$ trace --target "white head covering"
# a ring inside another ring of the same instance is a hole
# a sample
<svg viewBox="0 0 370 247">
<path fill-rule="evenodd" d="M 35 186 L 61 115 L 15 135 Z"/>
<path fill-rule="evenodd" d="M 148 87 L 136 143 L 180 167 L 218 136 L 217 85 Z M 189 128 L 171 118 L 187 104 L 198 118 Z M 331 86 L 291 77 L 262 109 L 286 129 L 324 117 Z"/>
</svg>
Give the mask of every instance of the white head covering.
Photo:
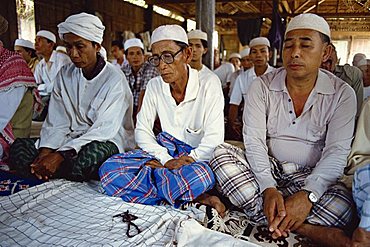
<svg viewBox="0 0 370 247">
<path fill-rule="evenodd" d="M 361 60 L 366 59 L 366 55 L 362 53 L 358 53 L 354 55 L 353 60 L 352 62 L 353 66 L 360 66 L 358 65 Z"/>
<path fill-rule="evenodd" d="M 315 14 L 309 13 L 304 13 L 306 14 L 301 14 L 297 16 L 296 16 L 289 22 L 286 30 L 285 35 L 290 31 L 300 29 L 307 29 L 314 30 L 326 35 L 327 36 L 331 39 L 331 35 L 330 28 L 328 24 L 324 18 Z"/>
<path fill-rule="evenodd" d="M 36 36 L 43 37 L 55 43 L 56 43 L 56 37 L 52 32 L 45 30 L 41 30 L 37 32 Z"/>
<path fill-rule="evenodd" d="M 56 49 L 56 51 L 60 51 L 66 53 L 67 53 L 66 47 L 62 46 L 57 46 Z"/>
<path fill-rule="evenodd" d="M 23 39 L 16 39 L 15 42 L 14 46 L 19 46 L 29 48 L 35 50 L 34 45 L 31 41 Z"/>
<path fill-rule="evenodd" d="M 231 53 L 229 56 L 228 60 L 232 59 L 233 58 L 237 58 L 241 59 L 241 55 L 238 53 Z"/>
<path fill-rule="evenodd" d="M 150 46 L 155 43 L 161 41 L 166 40 L 170 40 L 184 42 L 182 43 L 188 44 L 188 39 L 187 35 L 185 31 L 181 26 L 177 25 L 162 25 L 155 29 L 152 34 Z"/>
<path fill-rule="evenodd" d="M 362 58 L 359 62 L 358 60 L 357 67 L 363 66 L 370 65 L 370 59 L 363 58 L 363 60 Z"/>
<path fill-rule="evenodd" d="M 101 48 L 99 52 L 102 57 L 106 62 L 107 60 L 107 54 L 106 50 L 102 45 Z"/>
<path fill-rule="evenodd" d="M 192 39 L 198 39 L 208 41 L 207 37 L 207 33 L 206 33 L 202 31 L 197 29 L 198 30 L 191 30 L 187 35 L 189 40 Z"/>
<path fill-rule="evenodd" d="M 252 39 L 249 44 L 250 49 L 251 48 L 258 45 L 264 45 L 268 47 L 270 47 L 270 43 L 268 39 L 264 37 L 257 37 L 253 39 Z"/>
<path fill-rule="evenodd" d="M 240 54 L 241 58 L 248 56 L 250 53 L 250 48 L 248 47 L 246 48 L 241 51 L 240 50 Z"/>
<path fill-rule="evenodd" d="M 124 50 L 126 50 L 132 47 L 139 47 L 144 50 L 144 46 L 141 40 L 137 38 L 132 38 L 127 40 L 126 40 L 124 44 Z"/>
<path fill-rule="evenodd" d="M 101 44 L 103 40 L 103 36 L 105 28 L 100 19 L 96 16 L 89 14 L 83 12 L 79 14 L 69 16 L 66 20 L 58 25 L 59 36 L 63 41 L 63 35 L 67 33 L 72 33 L 85 39 L 91 41 Z"/>
</svg>

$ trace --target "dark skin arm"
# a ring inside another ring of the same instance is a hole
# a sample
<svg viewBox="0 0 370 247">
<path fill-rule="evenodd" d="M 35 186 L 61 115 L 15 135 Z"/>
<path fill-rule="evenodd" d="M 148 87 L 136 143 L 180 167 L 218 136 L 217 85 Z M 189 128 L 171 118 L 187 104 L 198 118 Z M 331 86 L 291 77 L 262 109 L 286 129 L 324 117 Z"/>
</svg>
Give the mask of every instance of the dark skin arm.
<svg viewBox="0 0 370 247">
<path fill-rule="evenodd" d="M 163 166 L 159 161 L 155 160 L 148 161 L 145 165 L 149 166 L 153 168 L 167 168 L 171 170 L 173 169 L 177 169 L 184 165 L 186 165 L 195 162 L 195 161 L 192 157 L 188 156 L 183 156 L 176 159 L 172 159 L 168 161 L 167 161 Z"/>
<path fill-rule="evenodd" d="M 280 236 L 282 235 L 278 227 L 283 220 L 286 215 L 286 211 L 284 203 L 284 199 L 282 195 L 276 188 L 272 187 L 264 190 L 263 194 L 264 198 L 264 213 L 267 218 L 270 232 L 276 234 Z"/>
<path fill-rule="evenodd" d="M 41 149 L 39 155 L 31 165 L 31 173 L 35 174 L 35 176 L 39 179 L 45 180 L 49 180 L 55 173 L 58 169 L 61 164 L 64 160 L 63 156 L 61 154 L 50 149 Z"/>
</svg>

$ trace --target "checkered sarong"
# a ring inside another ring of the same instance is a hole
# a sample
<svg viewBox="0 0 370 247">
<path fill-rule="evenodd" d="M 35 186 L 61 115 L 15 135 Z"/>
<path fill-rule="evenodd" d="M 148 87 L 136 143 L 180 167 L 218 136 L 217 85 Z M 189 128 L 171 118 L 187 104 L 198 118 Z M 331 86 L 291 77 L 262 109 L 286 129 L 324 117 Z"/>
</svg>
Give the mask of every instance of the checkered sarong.
<svg viewBox="0 0 370 247">
<path fill-rule="evenodd" d="M 363 228 L 368 231 L 370 231 L 370 164 L 364 166 L 357 169 L 354 176 L 353 184 L 352 188 L 354 200 L 356 204 L 357 209 L 360 219 L 359 227 Z"/>
<path fill-rule="evenodd" d="M 99 173 L 102 185 L 109 196 L 121 197 L 124 201 L 152 205 L 157 205 L 163 202 L 167 202 L 176 207 L 178 207 L 186 202 L 192 201 L 205 192 L 213 188 L 215 181 L 213 173 L 211 169 L 206 162 L 195 162 L 189 165 L 185 165 L 178 169 L 157 168 L 155 169 L 145 165 L 145 163 L 156 158 L 144 151 L 140 150 L 132 151 L 115 155 L 108 159 L 100 168 Z M 193 148 L 183 142 L 176 139 L 167 133 L 162 132 L 157 137 L 157 142 L 162 146 L 167 148 L 168 152 L 172 157 L 177 158 L 189 154 Z"/>
<path fill-rule="evenodd" d="M 243 152 L 240 148 L 225 143 L 220 145 L 216 148 L 210 163 L 215 175 L 217 183 L 216 187 L 220 192 L 230 200 L 232 204 L 242 209 L 253 223 L 267 224 L 267 220 L 263 212 L 263 196 L 259 189 L 258 184 L 252 172 Z M 326 226 L 331 226 L 344 227 L 351 221 L 354 211 L 352 198 L 350 192 L 341 184 L 336 184 L 328 189 L 314 206 L 306 220 L 311 224 Z M 282 193 L 284 198 L 289 196 L 301 190 L 305 183 L 306 177 L 311 173 L 311 169 L 298 169 L 298 165 L 284 162 L 280 163 L 275 159 L 270 157 L 270 161 L 272 174 L 278 184 L 277 189 Z"/>
</svg>

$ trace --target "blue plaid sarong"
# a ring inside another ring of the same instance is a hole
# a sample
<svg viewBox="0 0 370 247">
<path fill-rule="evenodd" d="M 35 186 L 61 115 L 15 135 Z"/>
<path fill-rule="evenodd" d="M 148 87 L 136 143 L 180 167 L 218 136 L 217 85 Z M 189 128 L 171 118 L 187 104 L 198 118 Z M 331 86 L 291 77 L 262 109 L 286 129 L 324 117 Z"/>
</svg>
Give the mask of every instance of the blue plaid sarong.
<svg viewBox="0 0 370 247">
<path fill-rule="evenodd" d="M 157 205 L 162 202 L 166 202 L 177 207 L 187 202 L 192 201 L 205 192 L 213 188 L 215 181 L 213 173 L 207 162 L 196 162 L 183 166 L 178 169 L 171 170 L 166 168 L 158 168 L 156 169 L 146 166 L 145 163 L 156 158 L 141 149 L 114 155 L 102 164 L 99 170 L 99 174 L 102 186 L 109 196 L 121 197 L 124 201 L 152 205 Z M 168 152 L 172 157 L 177 158 L 189 154 L 193 148 L 185 143 L 175 138 L 168 133 L 162 132 L 157 137 L 157 142 L 162 146 L 167 148 Z"/>
<path fill-rule="evenodd" d="M 370 231 L 370 163 L 364 166 L 357 169 L 354 175 L 353 185 L 352 187 L 353 197 L 356 204 L 357 210 L 360 220 L 359 227 L 363 228 L 367 231 Z"/>
</svg>

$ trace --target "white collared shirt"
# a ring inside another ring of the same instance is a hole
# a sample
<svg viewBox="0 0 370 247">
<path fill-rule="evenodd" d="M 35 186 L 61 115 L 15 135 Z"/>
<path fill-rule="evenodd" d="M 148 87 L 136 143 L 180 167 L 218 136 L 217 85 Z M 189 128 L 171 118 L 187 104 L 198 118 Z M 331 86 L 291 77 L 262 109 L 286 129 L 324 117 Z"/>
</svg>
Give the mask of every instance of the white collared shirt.
<svg viewBox="0 0 370 247">
<path fill-rule="evenodd" d="M 205 65 L 203 64 L 202 63 L 202 68 L 203 69 L 199 70 L 199 80 L 207 80 L 207 78 L 212 77 L 217 75 Z"/>
<path fill-rule="evenodd" d="M 166 132 L 195 148 L 191 151 L 190 156 L 196 161 L 200 160 L 209 161 L 213 152 L 215 147 L 224 142 L 224 115 L 223 113 L 224 101 L 220 82 L 217 76 L 210 74 L 205 80 L 199 80 L 199 74 L 197 70 L 193 69 L 188 66 L 189 72 L 189 76 L 184 99 L 178 106 L 171 94 L 170 85 L 162 80 L 160 76 L 151 79 L 148 84 L 141 109 L 137 117 L 137 123 L 135 131 L 135 138 L 139 147 L 158 158 L 163 165 L 172 158 L 168 153 L 166 148 L 162 147 L 157 143 L 152 129 L 157 115 L 160 120 L 162 131 Z"/>
<path fill-rule="evenodd" d="M 81 69 L 72 64 L 63 67 L 57 77 L 55 83 L 54 89 L 50 99 L 49 112 L 41 130 L 39 145 L 36 142 L 36 147 L 46 147 L 62 151 L 74 149 L 77 153 L 85 145 L 93 141 L 111 141 L 117 146 L 120 152 L 127 151 L 135 146 L 134 139 L 134 129 L 132 117 L 133 105 L 133 98 L 124 74 L 109 63 L 106 63 L 104 67 L 97 76 L 88 81 L 84 76 Z"/>
<path fill-rule="evenodd" d="M 243 117 L 244 124 L 243 131 L 244 142 L 246 149 L 246 156 L 262 192 L 267 188 L 276 186 L 276 182 L 272 176 L 268 155 L 272 156 L 281 162 L 291 162 L 297 164 L 300 168 L 305 167 L 313 168 L 312 172 L 306 179 L 304 188 L 315 193 L 318 197 L 322 196 L 329 186 L 335 183 L 343 174 L 343 170 L 346 165 L 353 135 L 356 110 L 356 97 L 353 89 L 346 83 L 329 72 L 320 69 L 316 83 L 305 104 L 301 115 L 296 117 L 293 103 L 285 84 L 286 71 L 283 67 L 272 72 L 257 78 L 252 84 L 247 94 Z"/>
<path fill-rule="evenodd" d="M 257 77 L 254 66 L 251 68 L 242 72 L 237 78 L 235 81 L 234 85 L 231 90 L 230 99 L 230 104 L 239 105 L 240 105 L 242 99 L 246 100 L 246 95 L 249 88 L 252 83 Z M 269 65 L 264 73 L 265 74 L 275 70 L 276 69 Z"/>
<path fill-rule="evenodd" d="M 50 95 L 53 90 L 54 81 L 55 81 L 57 75 L 60 70 L 65 64 L 69 64 L 72 63 L 72 62 L 68 56 L 64 54 L 59 52 L 53 51 L 51 56 L 48 62 L 47 62 L 43 58 L 37 65 L 34 74 L 35 79 L 37 84 L 39 84 L 38 90 L 42 96 Z"/>
</svg>

